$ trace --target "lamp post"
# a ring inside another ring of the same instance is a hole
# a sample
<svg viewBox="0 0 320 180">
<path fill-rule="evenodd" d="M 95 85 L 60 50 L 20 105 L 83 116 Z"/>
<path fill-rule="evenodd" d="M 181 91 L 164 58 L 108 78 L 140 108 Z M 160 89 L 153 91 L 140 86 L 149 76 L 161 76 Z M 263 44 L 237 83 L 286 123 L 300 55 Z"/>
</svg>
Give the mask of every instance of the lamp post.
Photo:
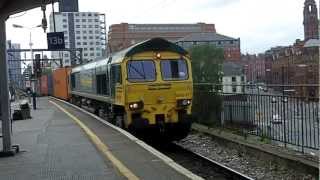
<svg viewBox="0 0 320 180">
<path fill-rule="evenodd" d="M 32 45 L 33 47 L 32 38 L 32 29 L 42 27 L 42 25 L 41 24 L 36 26 L 30 27 L 28 27 L 16 24 L 13 24 L 13 27 L 16 28 L 24 28 L 29 30 L 29 43 L 31 58 L 31 71 L 33 75 L 35 74 L 34 69 L 34 63 L 33 52 Z M 35 94 L 36 96 L 35 91 L 36 91 L 35 84 L 34 80 L 31 80 L 31 84 L 33 96 L 33 108 L 36 109 L 36 103 Z"/>
</svg>

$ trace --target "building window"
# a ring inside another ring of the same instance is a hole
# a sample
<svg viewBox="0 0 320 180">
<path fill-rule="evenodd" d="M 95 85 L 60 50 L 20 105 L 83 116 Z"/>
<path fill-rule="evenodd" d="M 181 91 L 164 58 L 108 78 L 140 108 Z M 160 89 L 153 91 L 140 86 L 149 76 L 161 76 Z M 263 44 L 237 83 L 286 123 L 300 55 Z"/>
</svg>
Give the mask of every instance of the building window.
<svg viewBox="0 0 320 180">
<path fill-rule="evenodd" d="M 218 41 L 218 45 L 221 45 L 221 41 Z"/>
<path fill-rule="evenodd" d="M 91 12 L 90 14 L 89 12 L 88 16 L 92 16 Z"/>
<path fill-rule="evenodd" d="M 82 22 L 86 22 L 86 19 L 82 19 Z"/>
<path fill-rule="evenodd" d="M 91 51 L 95 50 L 93 49 L 95 48 L 90 48 Z"/>
<path fill-rule="evenodd" d="M 76 13 L 75 16 L 79 16 L 79 13 Z"/>
<path fill-rule="evenodd" d="M 80 20 L 78 19 L 76 19 L 76 22 L 80 22 Z"/>
<path fill-rule="evenodd" d="M 241 76 L 241 81 L 244 82 L 245 81 L 244 78 L 245 80 L 244 76 Z"/>
<path fill-rule="evenodd" d="M 98 47 L 96 47 L 96 50 L 99 51 L 101 49 Z"/>
<path fill-rule="evenodd" d="M 95 22 L 99 22 L 99 19 L 95 19 Z"/>
<path fill-rule="evenodd" d="M 100 39 L 100 37 L 98 36 L 96 36 L 96 39 Z"/>
<path fill-rule="evenodd" d="M 64 36 L 64 40 L 68 40 L 68 36 Z"/>
<path fill-rule="evenodd" d="M 86 34 L 88 32 L 84 30 L 83 33 Z"/>
<path fill-rule="evenodd" d="M 93 36 L 89 36 L 89 39 L 93 39 Z"/>
<path fill-rule="evenodd" d="M 86 53 L 83 54 L 85 57 L 89 55 Z"/>
<path fill-rule="evenodd" d="M 95 25 L 95 28 L 99 28 L 99 25 Z"/>
<path fill-rule="evenodd" d="M 67 25 L 63 25 L 63 28 L 67 28 Z"/>
<path fill-rule="evenodd" d="M 87 27 L 91 28 L 94 26 L 90 25 Z"/>
<path fill-rule="evenodd" d="M 96 30 L 95 31 L 96 34 L 100 34 L 100 31 Z"/>
<path fill-rule="evenodd" d="M 232 77 L 232 82 L 236 82 L 236 77 Z"/>
<path fill-rule="evenodd" d="M 84 38 L 86 41 L 87 37 L 88 36 L 83 36 L 83 40 Z"/>
<path fill-rule="evenodd" d="M 88 48 L 83 48 L 85 52 L 86 50 L 87 52 Z"/>
<path fill-rule="evenodd" d="M 97 15 L 99 14 L 94 14 L 95 17 L 99 16 Z"/>
<path fill-rule="evenodd" d="M 96 53 L 96 57 L 97 55 L 99 58 L 100 54 L 101 53 Z"/>
<path fill-rule="evenodd" d="M 230 44 L 234 44 L 234 41 L 232 40 L 231 39 Z"/>
<path fill-rule="evenodd" d="M 80 34 L 80 31 L 76 31 L 76 34 Z"/>
<path fill-rule="evenodd" d="M 80 28 L 80 25 L 76 25 L 76 28 Z"/>
<path fill-rule="evenodd" d="M 90 56 L 94 56 L 94 53 L 90 53 Z"/>
<path fill-rule="evenodd" d="M 92 22 L 92 19 L 88 19 L 88 22 Z"/>
<path fill-rule="evenodd" d="M 65 18 L 66 14 L 65 13 L 62 14 Z"/>
<path fill-rule="evenodd" d="M 69 57 L 69 54 L 64 54 L 64 57 Z"/>
<path fill-rule="evenodd" d="M 83 45 L 87 45 L 87 42 L 83 42 Z"/>
<path fill-rule="evenodd" d="M 87 28 L 87 26 L 86 25 L 82 25 L 82 28 Z"/>
<path fill-rule="evenodd" d="M 232 86 L 232 91 L 233 93 L 237 92 L 237 90 L 236 86 Z"/>
<path fill-rule="evenodd" d="M 93 45 L 95 43 L 91 42 L 90 41 L 90 45 Z"/>
<path fill-rule="evenodd" d="M 88 31 L 90 35 L 91 34 L 94 32 L 91 30 Z"/>
<path fill-rule="evenodd" d="M 96 45 L 100 45 L 100 42 L 96 42 Z"/>
<path fill-rule="evenodd" d="M 84 13 L 82 13 L 82 16 L 86 16 L 86 14 Z"/>
<path fill-rule="evenodd" d="M 77 42 L 77 45 L 81 45 L 81 42 Z"/>
<path fill-rule="evenodd" d="M 78 39 L 78 40 L 82 38 L 79 36 L 77 36 L 76 39 Z"/>
<path fill-rule="evenodd" d="M 63 19 L 63 22 L 67 22 L 67 19 Z"/>
</svg>

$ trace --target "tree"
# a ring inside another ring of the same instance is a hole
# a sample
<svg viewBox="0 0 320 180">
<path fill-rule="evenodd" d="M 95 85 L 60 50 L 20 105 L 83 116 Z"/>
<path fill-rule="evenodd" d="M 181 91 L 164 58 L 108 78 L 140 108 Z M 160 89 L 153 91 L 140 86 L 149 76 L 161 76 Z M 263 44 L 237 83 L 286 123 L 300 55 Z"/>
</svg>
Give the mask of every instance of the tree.
<svg viewBox="0 0 320 180">
<path fill-rule="evenodd" d="M 195 46 L 190 49 L 190 54 L 191 56 L 194 85 L 193 112 L 198 122 L 207 125 L 212 126 L 216 124 L 220 124 L 220 117 L 222 109 L 222 97 L 217 93 L 221 88 L 220 84 L 222 80 L 222 66 L 224 59 L 224 54 L 223 49 L 216 47 L 212 45 L 198 45 L 200 46 Z"/>
<path fill-rule="evenodd" d="M 224 54 L 223 49 L 215 47 L 216 46 L 210 45 L 198 45 L 200 46 L 195 46 L 190 49 L 190 53 L 192 61 L 192 63 L 193 79 L 195 83 L 206 83 L 221 84 L 222 73 L 222 64 L 224 60 Z"/>
</svg>

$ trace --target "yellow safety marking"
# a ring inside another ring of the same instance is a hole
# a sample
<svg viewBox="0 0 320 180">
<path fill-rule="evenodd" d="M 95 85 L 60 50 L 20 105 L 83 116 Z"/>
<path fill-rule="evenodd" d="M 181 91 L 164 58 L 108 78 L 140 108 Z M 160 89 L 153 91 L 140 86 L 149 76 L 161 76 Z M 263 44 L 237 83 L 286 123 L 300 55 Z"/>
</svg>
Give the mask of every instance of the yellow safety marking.
<svg viewBox="0 0 320 180">
<path fill-rule="evenodd" d="M 139 180 L 139 178 L 135 175 L 119 160 L 112 154 L 107 145 L 104 144 L 97 135 L 96 135 L 85 125 L 76 117 L 70 113 L 62 107 L 56 103 L 52 101 L 48 101 L 54 105 L 66 114 L 71 118 L 80 126 L 90 139 L 95 145 L 102 153 L 106 158 L 112 162 L 112 163 L 120 173 L 128 179 L 133 180 Z"/>
</svg>

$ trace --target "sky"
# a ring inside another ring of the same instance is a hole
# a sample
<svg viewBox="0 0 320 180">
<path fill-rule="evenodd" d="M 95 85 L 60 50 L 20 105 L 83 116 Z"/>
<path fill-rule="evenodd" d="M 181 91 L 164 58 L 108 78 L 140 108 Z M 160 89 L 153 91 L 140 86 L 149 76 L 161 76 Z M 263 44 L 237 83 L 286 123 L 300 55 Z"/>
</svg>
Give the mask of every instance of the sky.
<svg viewBox="0 0 320 180">
<path fill-rule="evenodd" d="M 272 47 L 280 45 L 289 45 L 294 43 L 296 39 L 303 39 L 303 10 L 304 0 L 151 0 L 115 0 L 79 0 L 79 10 L 83 12 L 100 12 L 106 14 L 106 19 L 107 27 L 111 25 L 124 22 L 131 23 L 193 23 L 202 22 L 215 24 L 218 33 L 232 37 L 241 39 L 241 52 L 255 54 L 264 52 Z M 43 16 L 40 7 L 32 10 L 10 16 L 6 23 L 7 31 L 7 39 L 15 43 L 20 43 L 23 48 L 29 48 L 29 29 L 23 29 L 13 28 L 11 24 L 18 24 L 27 27 L 33 27 L 39 25 Z M 33 48 L 47 48 L 46 39 L 46 35 L 41 28 L 35 28 L 31 30 L 32 34 Z M 48 22 L 52 7 L 48 5 L 46 13 Z M 57 3 L 55 10 L 58 10 Z"/>
</svg>

